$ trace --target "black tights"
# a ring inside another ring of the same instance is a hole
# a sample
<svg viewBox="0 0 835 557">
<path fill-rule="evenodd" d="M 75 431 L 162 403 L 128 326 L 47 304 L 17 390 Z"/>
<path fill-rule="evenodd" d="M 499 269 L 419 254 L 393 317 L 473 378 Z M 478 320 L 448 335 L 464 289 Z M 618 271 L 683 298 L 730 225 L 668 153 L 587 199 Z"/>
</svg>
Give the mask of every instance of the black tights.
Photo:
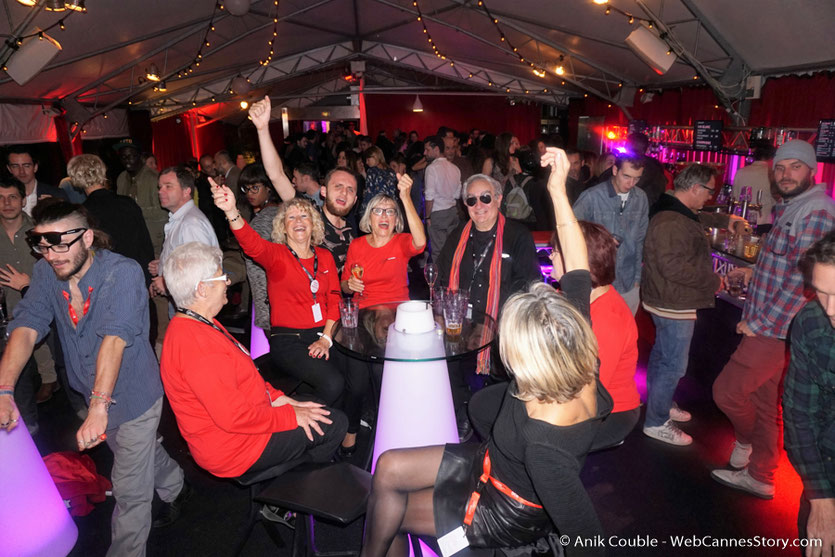
<svg viewBox="0 0 835 557">
<path fill-rule="evenodd" d="M 407 449 L 396 449 L 387 451 L 381 455 L 377 462 L 368 506 L 364 544 L 360 557 L 400 557 L 409 554 L 407 534 L 436 536 L 434 520 L 433 503 L 434 486 L 444 451 L 444 446 Z"/>
</svg>

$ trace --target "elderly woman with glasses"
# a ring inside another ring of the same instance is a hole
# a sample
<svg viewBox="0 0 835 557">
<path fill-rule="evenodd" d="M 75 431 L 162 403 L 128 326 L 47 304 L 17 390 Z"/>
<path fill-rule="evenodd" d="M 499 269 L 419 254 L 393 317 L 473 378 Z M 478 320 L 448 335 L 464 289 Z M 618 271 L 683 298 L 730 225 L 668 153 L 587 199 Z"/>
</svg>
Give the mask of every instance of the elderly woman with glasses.
<svg viewBox="0 0 835 557">
<path fill-rule="evenodd" d="M 263 381 L 247 350 L 214 318 L 226 303 L 227 275 L 221 270 L 222 256 L 221 250 L 195 241 L 177 247 L 166 260 L 163 268 L 169 292 L 179 309 L 166 331 L 161 358 L 161 374 L 165 391 L 176 417 L 179 428 L 196 463 L 218 477 L 232 477 L 261 472 L 273 466 L 308 453 L 313 461 L 328 462 L 344 435 L 346 424 L 344 415 L 315 402 L 298 402 Z"/>
<path fill-rule="evenodd" d="M 361 309 L 372 305 L 409 299 L 407 272 L 409 259 L 423 252 L 426 244 L 425 230 L 410 195 L 413 180 L 407 175 L 402 175 L 398 182 L 399 197 L 404 208 L 411 233 L 403 233 L 404 225 L 403 215 L 397 200 L 385 194 L 378 194 L 369 201 L 358 227 L 367 234 L 352 241 L 349 247 L 342 275 L 342 291 L 348 294 L 355 294 Z"/>
<path fill-rule="evenodd" d="M 330 252 L 319 246 L 324 238 L 324 226 L 320 212 L 307 199 L 295 198 L 282 203 L 273 221 L 272 242 L 261 237 L 241 216 L 236 207 L 234 195 L 228 187 L 212 183 L 216 206 L 224 212 L 232 231 L 245 254 L 265 269 L 267 281 L 267 292 L 270 303 L 270 355 L 278 369 L 306 383 L 317 397 L 327 404 L 333 404 L 343 392 L 344 380 L 339 368 L 330 357 L 332 344 L 331 331 L 339 316 L 340 284 L 334 259 Z"/>
</svg>

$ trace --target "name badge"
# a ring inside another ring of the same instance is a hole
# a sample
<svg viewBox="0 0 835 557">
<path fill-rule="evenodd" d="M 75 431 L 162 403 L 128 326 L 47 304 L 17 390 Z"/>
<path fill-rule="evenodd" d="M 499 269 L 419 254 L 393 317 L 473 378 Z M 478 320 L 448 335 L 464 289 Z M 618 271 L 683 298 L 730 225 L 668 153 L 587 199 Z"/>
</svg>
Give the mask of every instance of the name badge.
<svg viewBox="0 0 835 557">
<path fill-rule="evenodd" d="M 323 318 L 320 305 L 318 302 L 312 305 L 312 307 L 313 317 L 315 322 L 320 322 Z"/>
<path fill-rule="evenodd" d="M 470 546 L 464 531 L 463 526 L 459 526 L 458 528 L 437 539 L 443 557 L 449 557 L 457 553 L 463 549 Z"/>
<path fill-rule="evenodd" d="M 320 286 L 319 281 L 314 279 L 314 280 L 310 282 L 310 289 L 311 293 L 316 294 L 319 290 Z"/>
</svg>

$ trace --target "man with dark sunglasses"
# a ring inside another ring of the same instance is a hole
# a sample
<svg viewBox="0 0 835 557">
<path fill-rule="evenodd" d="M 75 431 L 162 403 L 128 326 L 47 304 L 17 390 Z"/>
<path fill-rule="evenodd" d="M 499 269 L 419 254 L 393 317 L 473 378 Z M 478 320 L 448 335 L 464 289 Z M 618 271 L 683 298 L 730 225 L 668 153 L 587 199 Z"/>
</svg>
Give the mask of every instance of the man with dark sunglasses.
<svg viewBox="0 0 835 557">
<path fill-rule="evenodd" d="M 502 186 L 495 180 L 483 174 L 474 174 L 463 185 L 463 200 L 470 218 L 467 222 L 460 225 L 449 237 L 437 261 L 441 284 L 452 289 L 468 291 L 471 310 L 485 312 L 496 320 L 504 303 L 512 294 L 523 290 L 532 282 L 542 280 L 533 239 L 527 227 L 504 217 L 500 212 Z M 467 373 L 476 365 L 478 374 L 492 373 L 500 378 L 504 375 L 497 354 L 490 358 L 481 357 L 478 363 L 449 364 L 454 403 L 459 417 L 459 435 L 463 440 L 471 431 L 464 408 L 470 394 L 466 380 Z"/>
<path fill-rule="evenodd" d="M 108 555 L 144 556 L 147 537 L 152 525 L 151 504 L 155 488 L 165 504 L 154 526 L 166 526 L 178 517 L 191 489 L 184 481 L 182 468 L 166 454 L 156 436 L 161 413 L 163 393 L 157 360 L 148 339 L 149 325 L 148 299 L 142 268 L 134 261 L 100 247 L 83 208 L 64 202 L 57 202 L 39 210 L 34 227 L 28 235 L 29 245 L 44 258 L 35 264 L 29 289 L 15 310 L 15 317 L 9 325 L 10 337 L 0 364 L 0 429 L 10 430 L 18 425 L 20 414 L 8 392 L 31 355 L 34 345 L 48 333 L 50 323 L 55 321 L 64 350 L 70 386 L 89 397 L 88 415 L 76 434 L 78 450 L 90 449 L 105 440 L 115 456 L 111 476 L 116 504 L 112 525 L 112 537 Z"/>
</svg>

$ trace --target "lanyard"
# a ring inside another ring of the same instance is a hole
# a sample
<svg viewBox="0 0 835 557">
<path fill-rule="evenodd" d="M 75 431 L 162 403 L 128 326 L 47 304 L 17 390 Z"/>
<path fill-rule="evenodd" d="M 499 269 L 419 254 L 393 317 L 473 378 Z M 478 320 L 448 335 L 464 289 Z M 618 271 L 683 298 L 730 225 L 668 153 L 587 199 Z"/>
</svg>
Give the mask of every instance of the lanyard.
<svg viewBox="0 0 835 557">
<path fill-rule="evenodd" d="M 490 239 L 476 262 L 476 254 L 474 252 L 473 255 L 474 265 L 473 269 L 471 282 L 474 282 L 476 276 L 488 253 L 493 246 L 495 239 L 495 233 Z M 471 229 L 470 236 L 470 242 L 473 238 L 473 232 Z"/>
<path fill-rule="evenodd" d="M 319 290 L 319 281 L 315 279 L 318 268 L 318 256 L 314 247 L 312 248 L 314 261 L 314 266 L 313 275 L 305 268 L 296 252 L 287 244 L 288 249 L 297 261 L 310 282 L 310 290 L 312 294 L 314 303 L 316 303 L 316 295 Z"/>
<path fill-rule="evenodd" d="M 228 339 L 235 344 L 236 347 L 247 356 L 250 356 L 249 351 L 240 344 L 234 337 L 211 321 L 199 314 L 187 308 L 178 308 L 178 311 L 194 319 L 211 327 L 222 334 Z"/>
<path fill-rule="evenodd" d="M 76 327 L 80 319 L 71 303 L 69 291 L 62 291 L 63 296 L 68 304 L 68 313 L 71 320 Z M 89 310 L 91 303 L 91 295 L 93 291 L 93 287 L 89 285 L 88 290 L 88 296 L 83 305 L 82 316 L 86 316 Z"/>
</svg>

